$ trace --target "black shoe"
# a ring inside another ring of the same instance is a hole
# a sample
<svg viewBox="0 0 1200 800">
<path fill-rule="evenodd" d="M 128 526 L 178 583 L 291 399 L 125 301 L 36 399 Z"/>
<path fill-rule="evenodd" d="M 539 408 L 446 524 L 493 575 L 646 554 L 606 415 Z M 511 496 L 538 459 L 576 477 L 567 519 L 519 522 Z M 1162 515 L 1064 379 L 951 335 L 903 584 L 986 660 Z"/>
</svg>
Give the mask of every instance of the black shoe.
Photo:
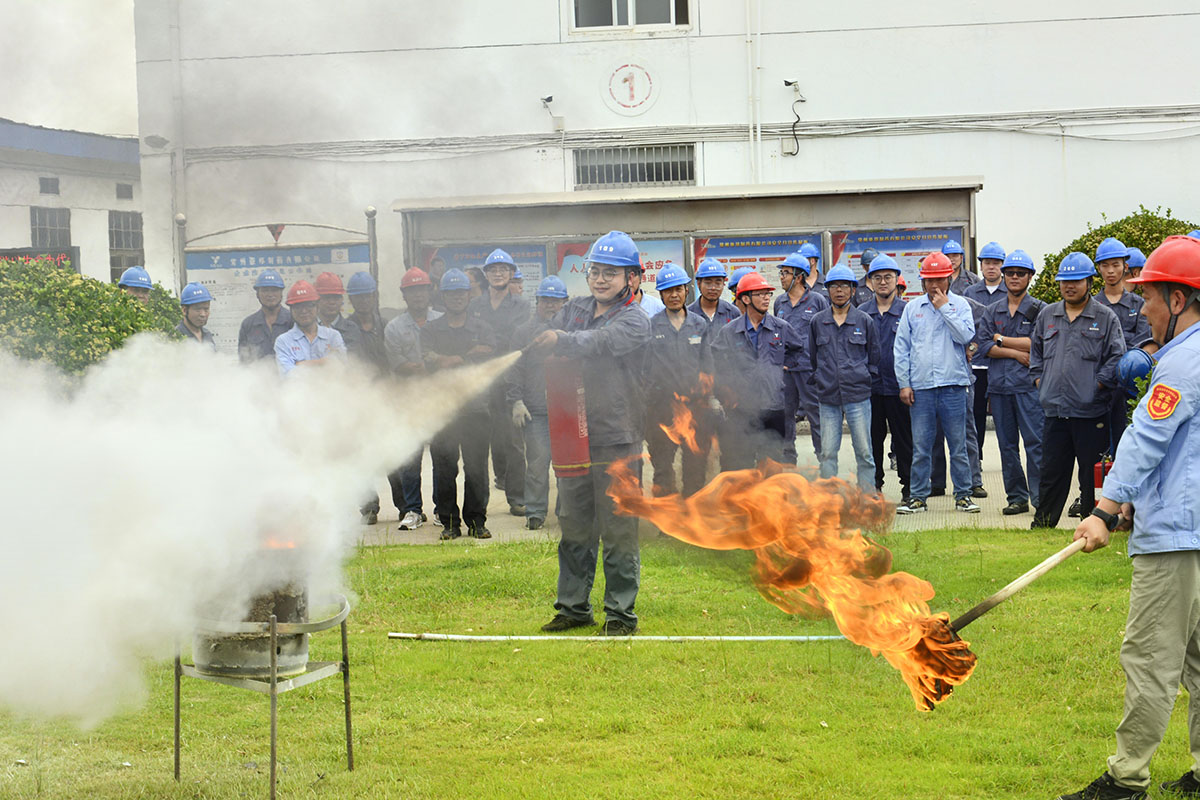
<svg viewBox="0 0 1200 800">
<path fill-rule="evenodd" d="M 955 505 L 957 511 L 967 513 L 980 513 L 981 509 L 970 497 L 964 497 L 956 500 Z"/>
<path fill-rule="evenodd" d="M 363 525 L 373 525 L 377 524 L 378 512 L 371 511 L 361 513 L 361 521 Z"/>
<path fill-rule="evenodd" d="M 1070 517 L 1083 518 L 1082 502 L 1082 497 L 1077 497 L 1068 510 L 1067 515 Z"/>
<path fill-rule="evenodd" d="M 468 534 L 471 538 L 482 539 L 488 539 L 492 538 L 492 535 L 484 523 L 477 523 L 475 524 L 470 524 L 468 528 Z"/>
<path fill-rule="evenodd" d="M 894 454 L 889 454 L 889 469 L 893 472 L 897 472 L 897 463 L 896 458 Z"/>
<path fill-rule="evenodd" d="M 929 494 L 930 497 L 938 497 L 946 495 L 946 490 L 944 486 L 939 488 L 932 488 Z"/>
<path fill-rule="evenodd" d="M 559 632 L 581 627 L 594 627 L 596 623 L 593 619 L 582 619 L 570 617 L 562 614 L 556 614 L 552 620 L 541 627 L 541 630 L 547 632 Z"/>
<path fill-rule="evenodd" d="M 918 498 L 911 498 L 906 502 L 896 507 L 896 513 L 899 515 L 906 515 L 927 512 L 927 506 L 925 501 Z"/>
<path fill-rule="evenodd" d="M 528 517 L 526 524 L 526 528 L 530 530 L 538 530 L 542 528 L 544 524 L 544 520 L 537 517 Z"/>
<path fill-rule="evenodd" d="M 978 499 L 988 498 L 988 494 L 986 490 L 981 486 L 977 486 L 972 488 L 971 497 Z"/>
<path fill-rule="evenodd" d="M 637 629 L 636 625 L 632 626 L 624 622 L 617 620 L 609 620 L 604 623 L 602 634 L 606 636 L 631 636 L 635 634 Z"/>
<path fill-rule="evenodd" d="M 1160 788 L 1167 792 L 1184 797 L 1200 797 L 1200 781 L 1198 781 L 1191 770 L 1181 776 L 1178 780 L 1160 783 Z"/>
<path fill-rule="evenodd" d="M 461 526 L 459 522 L 448 519 L 442 519 L 443 529 L 439 535 L 439 539 L 445 541 L 460 538 L 462 534 Z"/>
<path fill-rule="evenodd" d="M 1001 512 L 1004 515 L 1008 516 L 1026 513 L 1029 511 L 1029 505 L 1027 501 L 1014 501 L 1005 506 Z"/>
<path fill-rule="evenodd" d="M 1109 774 L 1106 772 L 1080 791 L 1069 794 L 1060 795 L 1056 800 L 1144 800 L 1147 796 L 1146 792 L 1119 786 Z"/>
<path fill-rule="evenodd" d="M 524 517 L 526 513 L 526 507 L 521 504 L 510 504 L 509 512 L 511 516 Z"/>
<path fill-rule="evenodd" d="M 498 490 L 503 491 L 505 487 L 498 476 L 493 479 L 493 487 Z"/>
<path fill-rule="evenodd" d="M 1030 528 L 1035 530 L 1040 529 L 1054 529 L 1058 526 L 1050 524 L 1047 520 L 1037 518 L 1036 513 L 1031 523 Z"/>
<path fill-rule="evenodd" d="M 428 517 L 425 513 L 421 512 L 420 515 L 422 524 L 423 523 L 428 521 Z"/>
</svg>

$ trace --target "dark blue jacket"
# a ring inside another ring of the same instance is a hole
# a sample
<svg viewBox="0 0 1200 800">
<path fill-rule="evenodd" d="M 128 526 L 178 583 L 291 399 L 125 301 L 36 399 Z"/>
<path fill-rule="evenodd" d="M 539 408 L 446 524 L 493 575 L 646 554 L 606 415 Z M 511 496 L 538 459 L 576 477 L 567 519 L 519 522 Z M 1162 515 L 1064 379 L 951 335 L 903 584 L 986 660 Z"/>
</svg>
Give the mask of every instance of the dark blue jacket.
<svg viewBox="0 0 1200 800">
<path fill-rule="evenodd" d="M 687 310 L 701 316 L 715 330 L 732 320 L 737 318 L 741 315 L 736 306 L 722 298 L 718 299 L 716 310 L 712 319 L 708 320 L 701 308 L 701 301 L 699 298 L 691 304 L 687 306 Z"/>
<path fill-rule="evenodd" d="M 775 315 L 789 324 L 795 330 L 802 350 L 797 356 L 797 360 L 786 365 L 789 370 L 796 370 L 799 374 L 807 376 L 811 373 L 811 322 L 815 315 L 821 311 L 830 308 L 828 298 L 817 291 L 815 287 L 808 290 L 797 304 L 793 305 L 785 292 L 775 298 L 773 309 Z M 824 288 L 823 282 L 819 287 Z"/>
<path fill-rule="evenodd" d="M 651 337 L 645 352 L 643 385 L 647 388 L 647 404 L 666 403 L 668 408 L 671 400 L 675 394 L 692 398 L 696 398 L 700 372 L 711 372 L 707 335 L 711 325 L 702 315 L 688 312 L 683 325 L 676 331 L 665 310 L 650 318 Z"/>
<path fill-rule="evenodd" d="M 281 306 L 274 325 L 268 326 L 262 308 L 246 317 L 241 324 L 238 337 L 238 355 L 241 362 L 246 363 L 265 358 L 274 359 L 274 341 L 281 334 L 291 329 L 293 322 L 290 310 Z"/>
<path fill-rule="evenodd" d="M 1117 304 L 1110 303 L 1103 290 L 1095 296 L 1096 300 L 1109 308 L 1116 314 L 1121 325 L 1127 350 L 1138 347 L 1153 339 L 1148 320 L 1140 314 L 1145 302 L 1143 297 L 1126 290 Z"/>
<path fill-rule="evenodd" d="M 547 416 L 545 365 L 545 354 L 523 353 L 519 360 L 506 374 L 506 399 L 510 407 L 520 399 L 532 415 Z M 536 336 L 550 327 L 548 321 L 544 321 L 536 316 L 515 329 L 511 342 L 514 349 L 522 349 L 531 343 Z"/>
<path fill-rule="evenodd" d="M 897 294 L 887 313 L 881 314 L 874 299 L 860 305 L 859 310 L 867 314 L 875 324 L 876 341 L 879 352 L 878 373 L 873 381 L 871 390 L 873 394 L 884 396 L 899 396 L 899 386 L 896 380 L 894 364 L 894 345 L 897 327 L 906 301 Z"/>
<path fill-rule="evenodd" d="M 811 323 L 811 338 L 813 345 L 810 359 L 813 372 L 812 381 L 821 404 L 841 406 L 870 399 L 873 383 L 878 377 L 879 351 L 874 322 L 866 313 L 853 307 L 848 310 L 845 322 L 839 326 L 834 318 L 832 309 L 826 309 L 816 314 Z"/>
<path fill-rule="evenodd" d="M 962 291 L 963 296 L 982 304 L 988 306 L 1007 298 L 1007 290 L 1003 280 L 998 288 L 993 292 L 989 292 L 985 281 L 981 280 L 971 284 Z"/>
<path fill-rule="evenodd" d="M 989 358 L 987 354 L 995 345 L 995 334 L 1016 338 L 1032 337 L 1038 315 L 1045 306 L 1044 302 L 1027 294 L 1023 297 L 1015 315 L 1009 316 L 1006 291 L 1004 302 L 995 303 L 988 307 L 981 321 L 977 335 L 980 347 L 979 356 L 988 360 L 988 395 L 1006 395 L 1036 391 L 1029 368 L 1012 358 Z"/>
<path fill-rule="evenodd" d="M 469 315 L 487 324 L 493 332 L 496 340 L 496 355 L 508 353 L 514 348 L 511 340 L 516 328 L 526 322 L 531 316 L 530 304 L 525 299 L 510 295 L 505 295 L 498 307 L 492 308 L 489 291 L 485 288 L 484 294 L 471 302 L 468 308 Z"/>
<path fill-rule="evenodd" d="M 570 300 L 551 322 L 551 327 L 560 331 L 554 354 L 577 360 L 581 363 L 590 446 L 596 447 L 640 443 L 644 437 L 645 399 L 641 381 L 644 350 L 650 338 L 650 320 L 640 305 L 631 303 L 615 306 L 597 318 L 595 298 L 589 296 Z"/>
<path fill-rule="evenodd" d="M 712 337 L 711 347 L 719 398 L 749 413 L 783 410 L 784 406 L 784 368 L 786 363 L 797 361 L 804 350 L 802 341 L 794 328 L 778 317 L 766 314 L 760 325 L 756 349 L 747 329 L 748 318 L 743 317 L 730 321 Z"/>
<path fill-rule="evenodd" d="M 1040 380 L 1039 399 L 1047 417 L 1080 418 L 1097 418 L 1107 414 L 1111 401 L 1112 388 L 1116 385 L 1116 364 L 1126 350 L 1119 321 L 1110 309 L 1092 298 L 1073 321 L 1068 321 L 1063 300 L 1048 305 L 1039 313 L 1032 338 L 1030 366 L 1032 378 Z"/>
</svg>

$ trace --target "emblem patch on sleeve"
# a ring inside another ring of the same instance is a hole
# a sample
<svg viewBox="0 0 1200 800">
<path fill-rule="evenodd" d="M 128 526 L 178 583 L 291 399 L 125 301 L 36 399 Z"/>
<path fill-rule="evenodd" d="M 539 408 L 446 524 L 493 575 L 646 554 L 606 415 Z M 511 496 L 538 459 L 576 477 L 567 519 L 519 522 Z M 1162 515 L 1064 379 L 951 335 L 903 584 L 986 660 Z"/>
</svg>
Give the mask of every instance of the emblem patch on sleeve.
<svg viewBox="0 0 1200 800">
<path fill-rule="evenodd" d="M 1160 383 L 1155 386 L 1147 402 L 1147 411 L 1152 420 L 1162 420 L 1171 416 L 1175 410 L 1181 398 L 1180 391 Z"/>
</svg>

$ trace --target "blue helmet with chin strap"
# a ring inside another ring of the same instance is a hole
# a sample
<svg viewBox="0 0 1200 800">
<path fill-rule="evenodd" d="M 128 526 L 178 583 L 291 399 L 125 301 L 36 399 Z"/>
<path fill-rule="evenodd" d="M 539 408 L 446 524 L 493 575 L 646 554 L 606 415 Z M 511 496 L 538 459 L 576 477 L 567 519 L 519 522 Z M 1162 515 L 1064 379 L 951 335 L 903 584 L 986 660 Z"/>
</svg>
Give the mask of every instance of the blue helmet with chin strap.
<svg viewBox="0 0 1200 800">
<path fill-rule="evenodd" d="M 869 268 L 866 274 L 869 276 L 880 271 L 889 270 L 900 274 L 901 270 L 894 259 L 886 254 L 880 254 L 872 260 Z M 826 284 L 829 280 L 827 275 Z"/>
<path fill-rule="evenodd" d="M 191 282 L 185 286 L 180 295 L 180 304 L 184 306 L 188 306 L 204 302 L 211 302 L 213 298 L 207 288 L 201 284 L 196 282 Z"/>
<path fill-rule="evenodd" d="M 664 266 L 658 273 L 656 277 L 655 286 L 656 290 L 661 291 L 668 289 L 686 285 L 692 281 L 683 268 L 671 262 L 667 262 Z"/>
<path fill-rule="evenodd" d="M 1128 249 L 1124 244 L 1114 237 L 1108 237 L 1103 240 L 1097 248 L 1095 255 L 1094 262 L 1097 263 L 1111 259 L 1126 259 L 1128 256 Z"/>
<path fill-rule="evenodd" d="M 811 274 L 811 266 L 806 256 L 804 256 L 802 251 L 798 251 L 790 254 L 781 262 L 780 267 L 786 267 L 802 271 L 806 275 Z"/>
<path fill-rule="evenodd" d="M 1056 281 L 1085 279 L 1097 275 L 1093 262 L 1082 252 L 1074 251 L 1065 256 L 1059 266 Z"/>
<path fill-rule="evenodd" d="M 123 271 L 118 282 L 118 286 L 122 287 L 152 289 L 152 283 L 148 272 L 141 266 L 132 266 Z"/>
<path fill-rule="evenodd" d="M 540 282 L 536 292 L 536 297 L 543 297 L 561 299 L 567 299 L 568 293 L 565 284 L 559 276 L 555 275 L 549 275 Z"/>
<path fill-rule="evenodd" d="M 1021 249 L 1015 249 L 1007 254 L 1001 269 L 1018 268 L 1034 272 L 1035 268 L 1031 256 Z"/>
<path fill-rule="evenodd" d="M 707 257 L 701 261 L 695 275 L 697 280 L 705 278 L 717 277 L 724 278 L 728 278 L 728 273 L 724 265 L 719 261 L 712 257 Z"/>
<path fill-rule="evenodd" d="M 511 255 L 502 249 L 497 248 L 488 255 L 483 265 L 484 269 L 493 264 L 504 264 L 516 269 L 516 265 Z"/>
<path fill-rule="evenodd" d="M 942 253 L 947 255 L 952 254 L 964 254 L 964 250 L 960 242 L 954 239 L 948 239 L 943 245 L 941 249 Z"/>
<path fill-rule="evenodd" d="M 592 246 L 586 258 L 587 262 L 602 264 L 612 266 L 641 269 L 640 253 L 637 246 L 628 234 L 618 231 L 611 231 L 596 240 Z"/>
<path fill-rule="evenodd" d="M 824 282 L 827 288 L 832 283 L 842 282 L 857 285 L 857 280 L 853 272 L 848 266 L 842 265 L 837 265 L 830 269 L 825 275 Z"/>
</svg>

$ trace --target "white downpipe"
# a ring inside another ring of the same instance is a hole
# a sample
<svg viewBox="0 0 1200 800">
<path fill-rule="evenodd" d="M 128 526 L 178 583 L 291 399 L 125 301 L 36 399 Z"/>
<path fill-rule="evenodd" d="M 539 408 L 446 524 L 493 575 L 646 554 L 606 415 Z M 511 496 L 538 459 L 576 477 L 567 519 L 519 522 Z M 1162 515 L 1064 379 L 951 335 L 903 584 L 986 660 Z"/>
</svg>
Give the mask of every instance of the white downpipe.
<svg viewBox="0 0 1200 800">
<path fill-rule="evenodd" d="M 756 109 L 755 82 L 754 46 L 752 20 L 752 0 L 744 0 L 747 68 L 747 87 L 748 91 L 747 106 L 747 117 L 748 121 L 747 140 L 748 162 L 751 183 L 758 183 L 758 178 L 755 139 L 755 113 Z"/>
<path fill-rule="evenodd" d="M 536 635 L 474 635 L 422 633 L 388 632 L 388 639 L 465 642 L 559 641 L 592 642 L 625 642 L 632 641 L 683 642 L 804 642 L 835 641 L 845 640 L 845 636 L 837 635 L 759 636 L 714 635 L 709 636 L 618 636 Z"/>
<path fill-rule="evenodd" d="M 756 108 L 755 112 L 756 128 L 757 170 L 758 182 L 765 182 L 763 154 L 762 129 L 762 96 L 763 92 L 761 44 L 762 38 L 762 0 L 754 0 L 755 4 L 756 29 L 755 36 L 755 86 Z"/>
</svg>

